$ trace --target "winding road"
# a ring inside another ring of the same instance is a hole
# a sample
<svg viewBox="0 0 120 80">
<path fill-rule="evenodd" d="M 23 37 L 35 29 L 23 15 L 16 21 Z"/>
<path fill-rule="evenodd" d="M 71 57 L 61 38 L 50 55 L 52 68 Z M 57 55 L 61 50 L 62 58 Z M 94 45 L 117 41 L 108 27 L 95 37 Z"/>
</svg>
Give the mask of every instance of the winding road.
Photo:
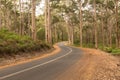
<svg viewBox="0 0 120 80">
<path fill-rule="evenodd" d="M 62 42 L 57 45 L 61 48 L 61 51 L 59 53 L 52 56 L 51 56 L 41 59 L 33 61 L 27 63 L 21 64 L 14 66 L 2 69 L 0 69 L 0 80 L 57 80 L 55 79 L 59 76 L 65 71 L 69 68 L 73 66 L 81 57 L 82 55 L 82 51 L 80 49 L 72 47 L 66 46 Z"/>
</svg>

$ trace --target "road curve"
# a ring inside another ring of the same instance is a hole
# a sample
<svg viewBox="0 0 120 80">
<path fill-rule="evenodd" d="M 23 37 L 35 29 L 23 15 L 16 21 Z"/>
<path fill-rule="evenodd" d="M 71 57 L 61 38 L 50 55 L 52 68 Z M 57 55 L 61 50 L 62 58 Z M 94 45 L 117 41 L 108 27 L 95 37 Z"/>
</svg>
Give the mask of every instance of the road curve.
<svg viewBox="0 0 120 80">
<path fill-rule="evenodd" d="M 59 76 L 65 71 L 72 66 L 79 60 L 82 55 L 82 51 L 80 49 L 66 46 L 65 47 L 64 43 L 59 43 L 58 45 L 61 49 L 61 51 L 59 53 L 52 56 L 46 58 L 33 61 L 27 63 L 21 64 L 14 66 L 2 69 L 0 69 L 0 80 L 54 80 Z"/>
</svg>

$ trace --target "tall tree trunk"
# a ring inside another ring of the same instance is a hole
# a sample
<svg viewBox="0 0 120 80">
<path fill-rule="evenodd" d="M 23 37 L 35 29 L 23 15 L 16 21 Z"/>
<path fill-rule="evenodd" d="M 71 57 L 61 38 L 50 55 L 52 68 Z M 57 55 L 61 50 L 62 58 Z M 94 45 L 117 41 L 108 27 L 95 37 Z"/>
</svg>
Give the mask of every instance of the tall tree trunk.
<svg viewBox="0 0 120 80">
<path fill-rule="evenodd" d="M 94 0 L 94 4 L 93 2 L 94 8 L 94 22 L 95 34 L 95 48 L 97 49 L 98 48 L 98 44 L 97 31 L 97 24 L 96 11 L 96 0 Z"/>
<path fill-rule="evenodd" d="M 118 20 L 118 0 L 115 0 L 116 5 L 115 3 L 116 7 L 115 11 L 116 13 L 116 47 L 120 47 L 119 40 L 119 33 Z"/>
<path fill-rule="evenodd" d="M 31 4 L 30 6 L 29 4 L 28 10 L 28 25 L 27 23 L 28 30 L 28 34 L 31 38 L 31 14 L 30 10 L 31 8 Z M 30 5 L 31 2 L 31 0 L 26 0 L 29 2 Z"/>
<path fill-rule="evenodd" d="M 72 28 L 70 28 L 71 30 L 70 29 L 71 33 L 70 31 L 71 35 L 71 45 L 75 44 L 74 43 L 74 30 L 73 26 L 69 26 Z"/>
<path fill-rule="evenodd" d="M 82 48 L 82 1 L 80 0 L 79 7 L 80 5 L 80 45 Z"/>
<path fill-rule="evenodd" d="M 102 15 L 101 20 L 101 28 L 102 40 L 102 50 L 105 45 L 105 41 L 104 37 L 105 35 L 104 28 L 104 24 L 103 13 L 102 14 L 103 8 L 101 4 L 101 17 Z"/>
<path fill-rule="evenodd" d="M 112 29 L 111 28 L 112 26 L 110 24 L 109 35 L 109 46 L 112 47 Z"/>
<path fill-rule="evenodd" d="M 48 10 L 47 12 L 48 8 L 48 2 L 47 1 L 49 0 L 45 0 L 45 40 L 47 44 L 48 42 L 48 20 L 47 15 L 48 17 Z"/>
<path fill-rule="evenodd" d="M 22 35 L 22 31 L 21 33 L 22 27 L 22 11 L 21 0 L 19 0 L 20 13 L 20 22 L 19 31 L 19 35 Z"/>
<path fill-rule="evenodd" d="M 54 33 L 55 37 L 55 42 L 57 42 L 58 41 L 57 36 L 57 27 L 56 29 L 57 26 L 55 24 L 55 35 Z"/>
<path fill-rule="evenodd" d="M 8 8 L 6 8 L 7 12 L 6 10 L 5 15 L 6 19 L 5 17 L 6 21 L 6 26 L 5 26 L 9 31 L 10 29 L 10 20 L 11 22 L 10 17 L 10 10 L 9 12 Z"/>
<path fill-rule="evenodd" d="M 21 27 L 21 35 L 24 35 L 24 27 L 25 29 L 24 25 L 25 27 L 24 22 L 24 11 L 23 13 L 24 2 L 25 1 L 21 0 L 22 1 L 21 6 L 22 10 L 21 21 L 22 26 Z"/>
<path fill-rule="evenodd" d="M 50 0 L 48 0 L 48 36 L 49 34 L 48 39 L 49 44 L 52 44 L 52 40 L 51 29 L 51 11 L 50 4 Z"/>
<path fill-rule="evenodd" d="M 33 40 L 37 41 L 36 40 L 36 31 L 35 18 L 35 12 L 36 6 L 35 8 L 36 0 L 32 0 L 32 36 Z"/>
<path fill-rule="evenodd" d="M 2 17 L 1 10 L 2 12 L 1 7 L 1 0 L 0 1 L 0 28 L 2 28 Z"/>
<path fill-rule="evenodd" d="M 73 45 L 74 43 L 74 30 L 72 29 L 74 29 L 72 25 L 68 22 L 67 23 L 67 27 L 68 37 L 68 41 L 70 45 Z"/>
<path fill-rule="evenodd" d="M 52 44 L 52 40 L 51 27 L 51 13 L 50 4 L 50 0 L 45 0 L 45 7 L 46 5 L 45 10 L 45 33 L 46 43 Z"/>
<path fill-rule="evenodd" d="M 104 33 L 104 28 L 103 17 L 101 20 L 102 32 L 101 30 L 102 38 L 102 45 L 104 48 L 105 44 Z"/>
<path fill-rule="evenodd" d="M 0 16 L 0 30 L 2 27 L 2 22 L 1 13 Z"/>
<path fill-rule="evenodd" d="M 16 6 L 16 0 L 14 0 L 14 9 L 15 7 L 14 12 L 14 27 L 17 27 L 17 19 Z M 14 31 L 17 33 L 19 33 L 19 29 L 18 28 Z"/>
<path fill-rule="evenodd" d="M 67 27 L 65 28 L 67 28 L 68 40 L 68 44 L 71 44 L 71 34 L 69 25 L 68 21 L 66 21 Z"/>
</svg>

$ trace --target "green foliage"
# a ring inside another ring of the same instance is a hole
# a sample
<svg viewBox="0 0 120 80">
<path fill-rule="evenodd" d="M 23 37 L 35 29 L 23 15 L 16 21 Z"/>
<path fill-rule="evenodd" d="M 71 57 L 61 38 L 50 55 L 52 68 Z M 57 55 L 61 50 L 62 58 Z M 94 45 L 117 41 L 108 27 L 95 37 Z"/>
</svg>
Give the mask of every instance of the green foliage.
<svg viewBox="0 0 120 80">
<path fill-rule="evenodd" d="M 104 0 L 95 0 L 95 3 L 98 4 L 102 4 L 106 1 Z M 94 0 L 90 0 L 90 4 L 93 4 Z"/>
<path fill-rule="evenodd" d="M 112 51 L 112 48 L 110 47 L 105 47 L 104 50 L 105 51 L 109 53 L 113 52 Z"/>
<path fill-rule="evenodd" d="M 118 48 L 105 47 L 104 46 L 103 50 L 114 55 L 120 55 L 120 49 Z"/>
<path fill-rule="evenodd" d="M 113 49 L 112 52 L 114 54 L 119 54 L 120 56 L 120 49 Z"/>
<path fill-rule="evenodd" d="M 41 29 L 41 30 L 37 32 L 37 38 L 43 41 L 45 40 L 45 29 Z"/>
<path fill-rule="evenodd" d="M 120 49 L 119 48 L 109 47 L 103 47 L 102 44 L 99 44 L 99 49 L 100 49 L 106 52 L 110 53 L 114 55 L 120 55 Z M 88 44 L 83 43 L 83 45 L 81 46 L 89 48 L 94 48 L 94 45 L 92 43 L 88 43 Z M 80 46 L 79 40 L 77 40 L 74 42 L 74 46 L 78 46 L 76 47 Z"/>
<path fill-rule="evenodd" d="M 114 2 L 113 1 L 109 1 L 107 5 L 109 9 L 113 10 L 115 7 Z"/>
<path fill-rule="evenodd" d="M 16 54 L 22 52 L 27 52 L 36 51 L 40 51 L 48 49 L 52 48 L 51 47 L 51 46 L 41 41 L 36 41 L 36 42 L 31 39 L 30 37 L 26 36 L 19 36 L 19 35 L 9 31 L 5 29 L 1 29 L 3 30 L 0 30 L 0 55 L 5 55 L 3 54 L 11 55 Z"/>
</svg>

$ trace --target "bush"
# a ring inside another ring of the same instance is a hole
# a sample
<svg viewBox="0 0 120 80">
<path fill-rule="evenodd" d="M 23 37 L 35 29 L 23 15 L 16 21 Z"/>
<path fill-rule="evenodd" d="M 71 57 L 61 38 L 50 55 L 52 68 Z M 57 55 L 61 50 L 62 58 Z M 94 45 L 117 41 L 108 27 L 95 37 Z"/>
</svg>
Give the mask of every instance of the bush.
<svg viewBox="0 0 120 80">
<path fill-rule="evenodd" d="M 113 49 L 112 52 L 112 54 L 116 55 L 120 55 L 120 49 Z"/>
<path fill-rule="evenodd" d="M 112 48 L 110 47 L 105 47 L 104 50 L 105 51 L 109 53 L 113 52 L 112 51 Z"/>
<path fill-rule="evenodd" d="M 4 29 L 3 29 L 1 30 L 0 31 L 0 55 L 1 55 L 5 54 L 10 55 L 20 52 L 24 52 L 39 51 L 49 49 L 51 48 L 51 46 L 46 44 L 47 43 L 45 43 L 41 41 L 36 41 L 36 42 L 32 40 L 29 36 L 19 36 L 19 35 Z"/>
</svg>

